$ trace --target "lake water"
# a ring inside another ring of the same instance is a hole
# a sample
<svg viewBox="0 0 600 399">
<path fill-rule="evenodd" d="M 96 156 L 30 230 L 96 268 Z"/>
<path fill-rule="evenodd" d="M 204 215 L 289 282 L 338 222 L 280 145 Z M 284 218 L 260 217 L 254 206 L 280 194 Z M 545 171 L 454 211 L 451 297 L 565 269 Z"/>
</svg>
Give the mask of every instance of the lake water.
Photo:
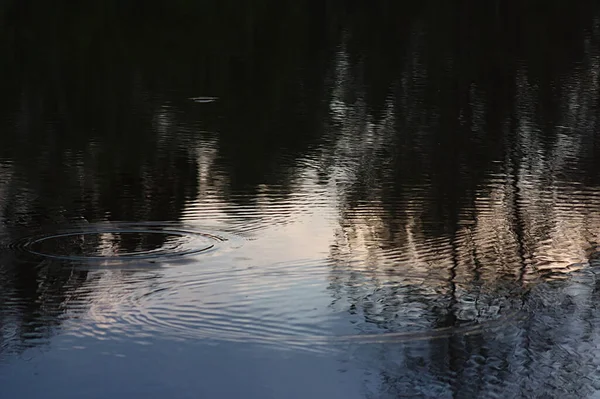
<svg viewBox="0 0 600 399">
<path fill-rule="evenodd" d="M 0 398 L 600 398 L 600 10 L 594 3 L 488 2 L 442 2 L 276 1 L 258 0 L 251 2 L 100 2 L 75 7 L 65 2 L 4 2 L 0 9 L 0 306 Z"/>
</svg>

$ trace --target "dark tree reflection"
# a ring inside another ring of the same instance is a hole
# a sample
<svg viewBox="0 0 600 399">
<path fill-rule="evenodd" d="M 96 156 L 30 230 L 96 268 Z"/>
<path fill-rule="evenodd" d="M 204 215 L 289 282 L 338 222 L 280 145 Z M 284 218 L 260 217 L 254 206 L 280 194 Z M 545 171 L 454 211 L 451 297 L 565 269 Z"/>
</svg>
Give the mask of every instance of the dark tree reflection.
<svg viewBox="0 0 600 399">
<path fill-rule="evenodd" d="M 438 4 L 434 9 L 427 2 L 406 14 L 384 14 L 376 25 L 361 20 L 361 8 L 348 21 L 342 49 L 337 57 L 339 83 L 332 96 L 332 133 L 345 155 L 334 161 L 331 174 L 341 181 L 341 225 L 330 254 L 336 263 L 331 286 L 334 293 L 334 307 L 353 315 L 358 331 L 369 333 L 428 331 L 474 323 L 486 325 L 503 311 L 540 306 L 540 280 L 557 281 L 545 294 L 566 307 L 553 313 L 553 322 L 579 337 L 581 325 L 588 323 L 590 315 L 575 321 L 568 316 L 571 302 L 585 299 L 560 298 L 558 287 L 572 287 L 579 269 L 589 266 L 586 253 L 598 239 L 598 208 L 590 193 L 598 189 L 594 155 L 597 140 L 598 72 L 598 10 L 587 3 L 576 9 L 554 5 L 541 11 L 533 2 Z M 546 361 L 538 357 L 543 350 L 551 351 L 557 364 L 585 364 L 587 360 L 555 350 L 557 340 L 573 350 L 579 343 L 556 336 L 545 324 L 545 315 L 519 326 L 518 338 L 455 335 L 422 343 L 389 345 L 379 354 L 381 366 L 380 380 L 384 397 L 475 397 L 495 391 L 511 397 L 543 393 L 584 396 L 593 391 L 593 383 L 581 382 L 588 370 L 561 377 L 561 385 L 538 378 L 521 378 L 521 374 L 536 374 Z M 516 292 L 536 291 L 524 304 L 510 299 Z M 375 51 L 369 38 L 386 37 Z M 390 29 L 386 19 L 400 22 L 401 27 Z M 592 300 L 598 295 L 591 289 L 585 300 Z M 384 63 L 369 52 L 386 55 Z M 539 341 L 552 342 L 540 352 Z M 417 361 L 406 347 L 420 353 Z M 593 346 L 591 335 L 584 342 Z M 581 311 L 586 305 L 571 305 Z"/>
<path fill-rule="evenodd" d="M 590 267 L 600 225 L 597 115 L 599 87 L 599 10 L 591 0 L 573 6 L 558 2 L 524 1 L 403 2 L 309 1 L 196 2 L 180 0 L 171 2 L 93 2 L 85 4 L 5 1 L 0 8 L 0 72 L 0 176 L 1 236 L 5 245 L 39 226 L 107 221 L 182 221 L 189 203 L 208 196 L 223 214 L 260 206 L 265 191 L 273 203 L 283 203 L 298 190 L 296 181 L 306 179 L 334 199 L 339 223 L 330 252 L 332 308 L 346 313 L 359 333 L 405 332 L 418 334 L 504 321 L 511 310 L 537 312 L 527 322 L 509 323 L 503 336 L 491 331 L 376 347 L 366 352 L 380 381 L 377 397 L 475 397 L 491 391 L 510 397 L 559 392 L 565 397 L 587 395 L 591 389 L 594 339 L 599 318 L 590 304 L 598 297 L 596 286 L 576 280 Z M 80 301 L 82 310 L 96 274 L 55 264 L 29 262 L 8 249 L 0 256 L 0 327 L 3 351 L 48 337 L 62 323 L 67 302 Z M 190 97 L 217 96 L 215 103 L 197 104 Z M 138 248 L 141 242 L 122 240 L 123 250 Z M 544 382 L 560 374 L 560 383 Z"/>
<path fill-rule="evenodd" d="M 179 2 L 95 2 L 80 4 L 6 1 L 2 6 L 0 47 L 5 55 L 0 63 L 2 145 L 0 149 L 2 214 L 2 239 L 6 245 L 45 226 L 82 224 L 103 221 L 181 221 L 186 204 L 201 195 L 215 195 L 232 205 L 224 207 L 227 213 L 242 201 L 253 203 L 258 184 L 277 184 L 282 197 L 290 194 L 294 160 L 317 140 L 327 107 L 323 102 L 328 64 L 337 38 L 336 18 L 327 4 L 265 1 L 242 4 Z M 28 331 L 46 324 L 61 324 L 60 312 L 72 294 L 89 286 L 94 275 L 65 266 L 33 263 L 8 255 L 2 266 L 2 326 L 17 326 L 15 331 L 2 332 L 10 339 L 6 345 L 27 341 Z M 161 243 L 121 239 L 118 243 L 122 251 L 157 248 Z M 189 99 L 198 96 L 215 96 L 219 102 L 198 105 Z"/>
</svg>

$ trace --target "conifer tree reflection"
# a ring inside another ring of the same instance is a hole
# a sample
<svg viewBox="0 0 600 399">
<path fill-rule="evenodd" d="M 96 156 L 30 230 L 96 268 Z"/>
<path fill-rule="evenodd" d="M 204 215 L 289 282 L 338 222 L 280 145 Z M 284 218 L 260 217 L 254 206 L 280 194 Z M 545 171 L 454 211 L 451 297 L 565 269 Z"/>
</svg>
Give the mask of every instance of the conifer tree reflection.
<svg viewBox="0 0 600 399">
<path fill-rule="evenodd" d="M 546 283 L 537 284 L 539 277 L 570 286 L 577 276 L 581 255 L 597 237 L 598 207 L 576 188 L 597 174 L 589 160 L 596 139 L 594 106 L 598 100 L 595 55 L 598 51 L 597 12 L 587 4 L 580 10 L 552 7 L 541 16 L 528 6 L 505 3 L 494 9 L 481 3 L 462 8 L 440 6 L 442 12 L 418 11 L 411 15 L 410 38 L 404 47 L 389 45 L 388 51 L 411 55 L 386 80 L 386 69 L 370 81 L 352 62 L 345 70 L 346 78 L 337 93 L 351 92 L 360 99 L 369 88 L 387 84 L 393 106 L 393 132 L 380 115 L 357 102 L 334 96 L 332 103 L 346 121 L 351 114 L 378 121 L 373 125 L 351 130 L 351 120 L 336 133 L 342 140 L 352 136 L 351 155 L 370 154 L 359 166 L 338 165 L 345 179 L 340 230 L 330 256 L 338 261 L 331 280 L 335 306 L 363 316 L 365 322 L 355 324 L 362 333 L 407 331 L 416 322 L 407 307 L 418 313 L 424 332 L 474 321 L 485 323 L 503 297 L 534 290 L 528 302 L 510 301 L 501 306 L 541 308 L 539 292 Z M 492 391 L 524 395 L 533 392 L 585 394 L 593 389 L 581 372 L 561 387 L 542 384 L 543 378 L 523 379 L 514 369 L 537 370 L 544 363 L 536 344 L 541 341 L 557 342 L 557 338 L 534 313 L 530 322 L 520 326 L 519 337 L 496 338 L 486 332 L 473 336 L 456 335 L 423 343 L 399 343 L 385 347 L 391 354 L 379 353 L 381 364 L 399 363 L 398 367 L 381 367 L 380 381 L 384 395 L 407 394 L 426 397 L 475 396 Z M 400 294 L 398 287 L 409 287 L 415 282 L 397 278 L 403 275 L 422 282 L 421 301 Z M 354 36 L 344 49 L 360 54 L 370 51 L 359 45 L 366 39 Z M 555 323 L 569 329 L 567 312 L 549 310 Z M 550 346 L 541 351 L 552 351 L 558 363 L 580 362 Z M 553 39 L 528 42 L 559 21 L 562 28 L 552 30 Z M 421 352 L 419 374 L 405 364 L 412 362 L 411 347 Z M 559 288 L 543 292 L 569 308 L 570 298 L 560 299 Z M 372 328 L 367 325 L 373 320 L 395 320 Z M 592 183 L 583 190 L 596 191 L 598 186 Z M 568 340 L 562 340 L 570 349 L 578 345 Z M 385 21 L 370 30 L 386 29 Z M 562 208 L 576 202 L 578 210 Z M 345 54 L 341 59 L 356 59 L 361 57 Z M 384 286 L 397 287 L 386 293 Z M 424 296 L 430 286 L 431 297 Z"/>
</svg>

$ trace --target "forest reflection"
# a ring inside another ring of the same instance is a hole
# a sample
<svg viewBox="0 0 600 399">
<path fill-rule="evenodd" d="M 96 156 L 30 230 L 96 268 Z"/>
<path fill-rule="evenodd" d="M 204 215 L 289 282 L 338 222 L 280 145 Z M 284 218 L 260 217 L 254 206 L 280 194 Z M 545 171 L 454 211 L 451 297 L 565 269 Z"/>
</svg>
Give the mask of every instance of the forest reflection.
<svg viewBox="0 0 600 399">
<path fill-rule="evenodd" d="M 364 333 L 405 331 L 407 318 L 422 331 L 488 321 L 517 292 L 526 292 L 521 307 L 538 313 L 500 338 L 487 333 L 399 345 L 378 352 L 383 394 L 390 395 L 473 396 L 495 385 L 504 393 L 560 389 L 540 383 L 561 365 L 563 391 L 584 396 L 593 390 L 591 363 L 600 319 L 590 303 L 599 296 L 593 279 L 583 279 L 595 267 L 600 231 L 600 183 L 598 127 L 600 14 L 592 1 L 575 8 L 538 2 L 464 2 L 459 5 L 426 1 L 408 5 L 386 0 L 370 6 L 357 2 L 261 1 L 231 6 L 178 1 L 168 8 L 158 2 L 145 2 L 142 9 L 113 1 L 72 9 L 65 3 L 7 2 L 1 10 L 3 51 L 0 105 L 0 166 L 1 232 L 5 247 L 38 226 L 117 221 L 187 221 L 191 216 L 215 220 L 257 233 L 269 223 L 289 223 L 283 206 L 303 195 L 299 181 L 315 189 L 307 194 L 314 207 L 326 206 L 314 193 L 333 199 L 336 224 L 330 249 L 332 307 L 361 319 L 355 327 Z M 0 308 L 1 351 L 19 350 L 48 338 L 65 317 L 65 303 L 97 282 L 98 274 L 24 260 L 10 250 L 2 253 Z M 188 99 L 205 95 L 219 98 L 215 103 L 198 104 Z M 525 383 L 513 373 L 530 375 Z M 467 383 L 477 375 L 480 387 Z M 542 307 L 548 301 L 563 307 Z M 200 216 L 194 209 L 211 208 Z M 270 205 L 282 213 L 267 212 Z"/>
<path fill-rule="evenodd" d="M 529 21 L 538 18 L 524 10 L 504 9 L 499 19 L 473 18 L 465 25 L 470 9 L 425 14 L 410 20 L 408 32 L 390 53 L 403 55 L 393 69 L 377 67 L 376 55 L 369 57 L 369 50 L 376 47 L 367 33 L 346 36 L 336 57 L 337 84 L 330 100 L 337 156 L 332 169 L 339 180 L 340 224 L 330 255 L 337 263 L 332 279 L 336 307 L 358 315 L 361 332 L 385 331 L 396 332 L 419 326 L 422 331 L 493 319 L 515 290 L 532 287 L 531 296 L 524 296 L 524 308 L 536 310 L 530 319 L 500 338 L 491 333 L 380 347 L 378 366 L 373 364 L 371 351 L 366 357 L 369 367 L 379 368 L 384 397 L 474 397 L 493 391 L 508 397 L 562 393 L 581 397 L 593 393 L 597 374 L 588 366 L 598 360 L 589 351 L 597 340 L 598 313 L 587 306 L 599 297 L 594 278 L 588 274 L 597 249 L 599 221 L 597 152 L 598 60 L 598 17 L 590 14 L 585 18 L 548 10 L 537 27 Z M 519 39 L 535 37 L 540 25 L 562 40 L 544 39 L 530 43 Z"/>
</svg>

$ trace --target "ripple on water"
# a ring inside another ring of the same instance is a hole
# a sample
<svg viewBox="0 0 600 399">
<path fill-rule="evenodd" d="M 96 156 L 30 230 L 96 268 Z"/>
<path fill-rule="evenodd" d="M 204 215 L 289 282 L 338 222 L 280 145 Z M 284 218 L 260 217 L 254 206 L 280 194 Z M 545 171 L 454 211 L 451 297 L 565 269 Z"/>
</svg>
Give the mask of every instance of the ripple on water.
<svg viewBox="0 0 600 399">
<path fill-rule="evenodd" d="M 431 322 L 433 309 L 423 308 L 411 313 L 414 302 L 408 299 L 394 310 L 394 315 L 385 314 L 383 318 L 395 321 L 366 331 L 353 323 L 347 309 L 337 309 L 331 305 L 331 293 L 327 291 L 331 276 L 329 265 L 304 262 L 300 264 L 282 264 L 259 268 L 211 270 L 199 269 L 180 274 L 173 279 L 153 285 L 144 292 L 138 291 L 129 296 L 118 314 L 120 325 L 129 325 L 133 330 L 180 339 L 225 342 L 258 343 L 285 349 L 298 348 L 319 352 L 327 351 L 341 344 L 362 344 L 403 342 L 479 333 L 502 327 L 508 322 L 518 317 L 522 306 L 521 297 L 513 291 L 499 292 L 480 292 L 472 317 L 463 317 L 469 311 L 457 310 L 462 316 L 461 322 L 450 326 L 441 326 Z M 401 291 L 403 286 L 431 284 L 430 277 L 405 276 L 403 281 L 395 280 L 389 288 Z M 433 291 L 430 298 L 434 298 L 438 295 Z M 483 309 L 484 303 L 489 304 L 488 309 Z M 389 312 L 389 305 L 382 311 Z M 359 318 L 367 318 L 363 313 Z"/>
<path fill-rule="evenodd" d="M 89 323 L 77 322 L 71 325 L 71 333 L 106 339 L 133 337 L 142 341 L 155 335 L 167 336 L 177 339 L 200 340 L 219 342 L 252 342 L 286 348 L 300 348 L 323 352 L 344 343 L 360 344 L 415 341 L 458 334 L 467 335 L 501 327 L 520 313 L 521 297 L 514 289 L 485 292 L 481 290 L 471 292 L 468 285 L 455 282 L 461 297 L 450 311 L 456 313 L 458 323 L 437 323 L 439 309 L 447 305 L 442 298 L 449 281 L 441 276 L 400 274 L 392 277 L 388 271 L 354 267 L 351 279 L 348 270 L 333 268 L 329 261 L 302 260 L 254 267 L 238 263 L 230 256 L 218 257 L 199 267 L 199 260 L 210 254 L 223 253 L 223 249 L 237 247 L 242 240 L 236 234 L 173 224 L 151 223 L 110 223 L 55 230 L 19 241 L 17 246 L 34 256 L 85 265 L 107 264 L 118 268 L 129 263 L 154 262 L 159 265 L 179 259 L 190 259 L 183 267 L 169 270 L 145 281 L 141 275 L 130 275 L 126 282 L 121 274 L 112 280 L 105 275 L 87 296 Z M 338 307 L 331 298 L 337 289 L 340 295 L 355 303 Z M 364 313 L 352 316 L 351 307 L 357 305 Z"/>
<path fill-rule="evenodd" d="M 240 236 L 225 232 L 167 223 L 99 223 L 75 227 L 60 228 L 22 239 L 12 245 L 13 247 L 37 256 L 61 261 L 110 264 L 123 264 L 146 261 L 155 263 L 180 259 L 193 255 L 208 255 L 243 242 Z"/>
</svg>

